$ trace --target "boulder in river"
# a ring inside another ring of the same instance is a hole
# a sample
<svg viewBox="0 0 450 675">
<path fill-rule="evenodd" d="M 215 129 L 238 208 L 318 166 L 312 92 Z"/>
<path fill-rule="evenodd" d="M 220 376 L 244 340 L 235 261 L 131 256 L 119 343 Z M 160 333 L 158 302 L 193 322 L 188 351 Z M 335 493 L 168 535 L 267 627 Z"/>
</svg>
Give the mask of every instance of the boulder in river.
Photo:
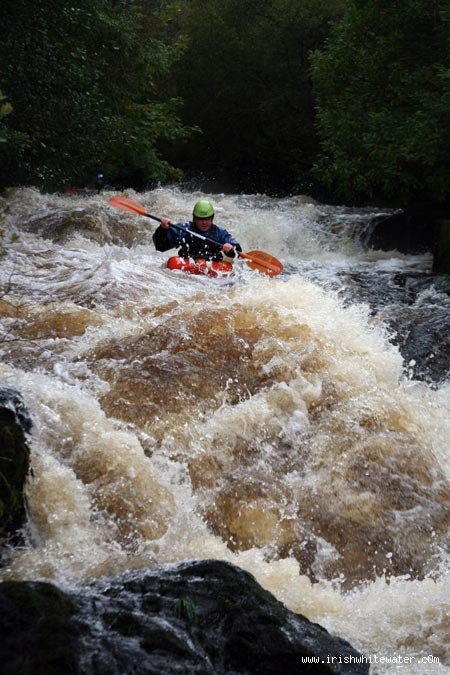
<svg viewBox="0 0 450 675">
<path fill-rule="evenodd" d="M 18 532 L 25 522 L 25 508 L 24 487 L 29 468 L 29 450 L 24 432 L 31 429 L 31 421 L 19 393 L 11 389 L 0 389 L 0 543 L 18 541 Z"/>
<path fill-rule="evenodd" d="M 269 675 L 306 673 L 355 675 L 369 672 L 368 660 L 343 639 L 331 635 L 324 628 L 289 610 L 259 585 L 250 574 L 228 563 L 213 560 L 180 563 L 142 572 L 129 573 L 120 578 L 102 580 L 78 591 L 64 592 L 45 582 L 5 582 L 0 585 L 0 660 L 5 674 L 20 673 L 36 674 L 85 673 L 92 675 L 160 674 L 193 673 L 200 675 Z"/>
</svg>

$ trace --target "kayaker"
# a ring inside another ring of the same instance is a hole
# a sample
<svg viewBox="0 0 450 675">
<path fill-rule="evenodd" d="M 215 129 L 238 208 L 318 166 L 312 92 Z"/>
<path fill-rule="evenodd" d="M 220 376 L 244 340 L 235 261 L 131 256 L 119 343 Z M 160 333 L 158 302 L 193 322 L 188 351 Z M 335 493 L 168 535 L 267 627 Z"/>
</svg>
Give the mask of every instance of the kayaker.
<svg viewBox="0 0 450 675">
<path fill-rule="evenodd" d="M 241 252 L 242 248 L 235 238 L 225 229 L 217 226 L 213 222 L 215 213 L 212 204 L 207 200 L 200 200 L 194 205 L 192 222 L 176 223 L 177 227 L 184 228 L 186 234 L 177 229 L 171 227 L 170 221 L 167 217 L 160 218 L 160 225 L 153 234 L 153 240 L 156 250 L 165 251 L 180 246 L 178 255 L 183 258 L 189 258 L 220 261 L 223 255 L 233 259 L 237 252 Z M 214 245 L 195 236 L 189 235 L 189 232 L 199 234 L 218 243 L 221 247 Z"/>
<path fill-rule="evenodd" d="M 100 193 L 103 188 L 105 187 L 105 183 L 104 174 L 100 173 L 96 175 L 96 176 L 94 184 L 94 189 L 98 192 L 96 193 Z"/>
</svg>

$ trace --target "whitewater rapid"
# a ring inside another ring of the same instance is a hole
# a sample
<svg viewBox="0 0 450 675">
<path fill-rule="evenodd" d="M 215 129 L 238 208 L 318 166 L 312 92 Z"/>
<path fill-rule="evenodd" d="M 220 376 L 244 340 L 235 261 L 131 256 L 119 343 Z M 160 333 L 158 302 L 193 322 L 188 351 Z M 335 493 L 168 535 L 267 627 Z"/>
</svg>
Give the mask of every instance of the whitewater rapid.
<svg viewBox="0 0 450 675">
<path fill-rule="evenodd" d="M 166 270 L 167 255 L 154 251 L 151 238 L 155 225 L 145 218 L 111 209 L 106 196 L 76 197 L 43 194 L 26 188 L 1 200 L 6 253 L 0 266 L 1 384 L 21 392 L 34 424 L 30 439 L 32 471 L 27 487 L 29 521 L 25 546 L 12 551 L 0 579 L 45 579 L 69 586 L 106 575 L 195 558 L 225 559 L 253 573 L 259 582 L 290 608 L 344 637 L 365 654 L 414 656 L 415 663 L 385 665 L 375 672 L 449 673 L 450 583 L 448 549 L 450 518 L 450 387 L 447 380 L 436 386 L 415 379 L 392 340 L 392 330 L 352 288 L 356 274 L 370 279 L 370 293 L 377 295 L 377 276 L 430 270 L 431 257 L 368 250 L 361 244 L 375 212 L 326 206 L 294 197 L 278 200 L 262 195 L 208 195 L 216 209 L 216 222 L 230 230 L 245 250 L 262 249 L 282 260 L 286 271 L 272 280 L 237 262 L 234 276 L 218 280 Z M 125 193 L 155 214 L 184 221 L 200 193 L 164 188 L 141 194 Z"/>
</svg>

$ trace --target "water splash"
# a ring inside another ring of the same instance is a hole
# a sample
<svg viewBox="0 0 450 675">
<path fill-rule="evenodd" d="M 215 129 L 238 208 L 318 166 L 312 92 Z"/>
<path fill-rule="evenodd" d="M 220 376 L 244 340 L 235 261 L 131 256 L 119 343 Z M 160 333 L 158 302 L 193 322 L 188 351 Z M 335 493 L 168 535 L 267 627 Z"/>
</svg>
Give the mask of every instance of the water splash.
<svg viewBox="0 0 450 675">
<path fill-rule="evenodd" d="M 413 654 L 428 650 L 448 661 L 445 632 L 448 603 L 449 456 L 450 394 L 448 383 L 434 389 L 412 379 L 391 339 L 392 330 L 373 314 L 368 303 L 355 303 L 347 289 L 363 274 L 369 292 L 375 295 L 380 275 L 429 268 L 429 258 L 366 251 L 354 231 L 369 226 L 370 213 L 249 195 L 213 195 L 218 221 L 232 231 L 246 248 L 266 249 L 286 263 L 287 275 L 269 280 L 236 263 L 236 276 L 227 282 L 169 272 L 164 266 L 165 254 L 156 253 L 150 243 L 153 227 L 147 220 L 110 210 L 104 196 L 72 198 L 21 190 L 2 202 L 5 230 L 21 234 L 0 267 L 1 375 L 3 384 L 20 388 L 34 421 L 31 440 L 33 471 L 27 490 L 30 518 L 27 547 L 12 552 L 1 578 L 47 578 L 75 582 L 132 569 L 192 558 L 215 557 L 232 561 L 248 570 L 287 605 L 345 636 L 365 651 L 398 648 Z M 198 195 L 174 189 L 161 189 L 135 196 L 152 212 L 183 221 Z"/>
</svg>

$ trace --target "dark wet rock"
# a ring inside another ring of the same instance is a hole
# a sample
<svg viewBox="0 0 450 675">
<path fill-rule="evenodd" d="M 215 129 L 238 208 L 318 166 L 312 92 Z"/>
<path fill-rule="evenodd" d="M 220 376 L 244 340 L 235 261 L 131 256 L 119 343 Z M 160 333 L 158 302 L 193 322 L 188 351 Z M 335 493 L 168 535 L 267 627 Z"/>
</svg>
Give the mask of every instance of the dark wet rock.
<svg viewBox="0 0 450 675">
<path fill-rule="evenodd" d="M 416 293 L 405 286 L 405 283 L 396 276 L 391 273 L 379 273 L 375 276 L 372 272 L 368 273 L 360 272 L 344 273 L 340 276 L 343 278 L 345 285 L 341 290 L 342 294 L 347 300 L 351 304 L 355 302 L 367 304 L 370 306 L 373 316 L 386 306 L 394 304 L 405 305 L 413 304 L 416 296 Z"/>
<path fill-rule="evenodd" d="M 38 234 L 45 239 L 48 239 L 55 243 L 64 243 L 68 241 L 75 235 L 81 235 L 100 243 L 110 242 L 111 238 L 110 234 L 92 208 L 90 210 L 87 206 L 69 209 L 60 207 L 56 208 L 48 208 L 44 212 L 39 211 L 30 218 L 21 224 L 22 229 L 31 231 Z"/>
<path fill-rule="evenodd" d="M 437 293 L 441 293 L 450 297 L 450 276 L 446 275 L 439 275 L 423 273 L 410 274 L 412 273 L 402 274 L 399 273 L 395 275 L 394 279 L 396 284 L 402 287 L 413 296 L 414 300 L 424 291 L 432 290 Z"/>
<path fill-rule="evenodd" d="M 409 254 L 423 253 L 428 251 L 433 253 L 433 270 L 434 274 L 445 273 L 450 273 L 450 203 L 421 203 L 413 204 L 405 210 L 398 210 L 389 215 L 380 215 L 373 218 L 370 228 L 365 231 L 363 237 L 365 245 L 369 248 L 379 249 L 388 251 L 394 249 L 402 253 Z"/>
<path fill-rule="evenodd" d="M 371 228 L 366 239 L 365 244 L 370 248 L 389 250 L 395 249 L 405 254 L 415 254 L 434 250 L 436 246 L 436 228 L 437 224 L 448 217 L 450 205 L 446 203 L 419 202 L 411 205 L 406 209 L 396 211 L 388 215 L 381 215 L 373 219 Z"/>
<path fill-rule="evenodd" d="M 408 371 L 414 378 L 437 384 L 449 377 L 450 371 L 450 277 L 446 275 L 435 275 L 423 272 L 398 274 L 382 273 L 377 274 L 360 272 L 345 275 L 345 288 L 343 293 L 349 302 L 361 302 L 369 305 L 374 315 L 386 322 L 392 334 L 391 342 L 398 346 L 407 367 L 413 361 Z"/>
<path fill-rule="evenodd" d="M 433 221 L 426 212 L 418 211 L 398 211 L 388 216 L 382 215 L 374 219 L 371 229 L 367 233 L 365 244 L 368 248 L 379 249 L 387 251 L 394 250 L 407 254 L 416 254 L 433 250 Z"/>
<path fill-rule="evenodd" d="M 24 430 L 29 431 L 31 427 L 31 420 L 20 396 L 16 391 L 9 389 L 1 389 L 0 394 L 0 543 L 18 543 L 20 539 L 19 530 L 24 524 L 26 515 L 25 510 L 24 486 L 29 469 L 29 450 L 26 440 Z"/>
<path fill-rule="evenodd" d="M 84 672 L 79 668 L 79 658 L 77 642 L 80 632 L 74 620 L 76 612 L 76 605 L 69 596 L 50 584 L 29 582 L 5 582 L 0 585 L 0 652 L 1 672 L 5 675 L 58 675 Z"/>
<path fill-rule="evenodd" d="M 387 306 L 395 304 L 399 306 L 412 305 L 418 300 L 420 295 L 429 291 L 441 296 L 444 301 L 450 297 L 450 275 L 436 275 L 423 271 L 410 271 L 403 273 L 375 272 L 371 271 L 343 272 L 338 275 L 339 281 L 333 285 L 350 304 L 355 302 L 368 304 L 375 315 Z M 436 307 L 439 302 L 439 298 L 433 303 Z"/>
<path fill-rule="evenodd" d="M 20 424 L 25 432 L 30 432 L 32 425 L 32 421 L 29 413 L 19 392 L 10 388 L 0 388 L 0 406 L 10 409 L 14 414 L 14 416 L 18 424 Z"/>
<path fill-rule="evenodd" d="M 394 274 L 381 272 L 374 275 L 374 273 L 357 272 L 343 275 L 346 286 L 342 291 L 350 302 L 363 302 L 369 304 L 375 314 L 387 306 L 393 304 L 410 306 L 415 304 L 421 294 L 428 292 L 435 294 L 437 299 L 432 304 L 437 307 L 441 300 L 445 303 L 450 296 L 450 277 L 443 275 L 434 275 L 424 272 L 413 273 L 409 272 L 404 274 L 400 273 Z"/>
<path fill-rule="evenodd" d="M 448 218 L 436 221 L 434 231 L 434 250 L 433 271 L 436 273 L 443 273 L 450 274 L 450 219 Z"/>
<path fill-rule="evenodd" d="M 268 675 L 308 673 L 344 673 L 348 675 L 368 672 L 368 663 L 358 663 L 363 657 L 345 641 L 331 635 L 323 628 L 290 611 L 256 583 L 252 576 L 238 568 L 220 561 L 209 560 L 183 563 L 143 572 L 129 574 L 117 579 L 104 580 L 78 592 L 63 593 L 47 584 L 32 582 L 0 584 L 0 659 L 5 675 L 16 674 L 88 673 L 92 675 L 161 674 L 190 673 L 210 675 Z M 307 665 L 301 661 L 306 657 L 316 657 L 316 663 Z"/>
<path fill-rule="evenodd" d="M 433 383 L 441 383 L 450 377 L 450 297 L 430 290 L 417 300 L 412 306 L 395 307 L 386 307 L 380 315 L 394 331 L 392 342 L 398 345 L 407 366 L 409 365 L 411 375 L 416 379 L 420 379 Z"/>
</svg>

